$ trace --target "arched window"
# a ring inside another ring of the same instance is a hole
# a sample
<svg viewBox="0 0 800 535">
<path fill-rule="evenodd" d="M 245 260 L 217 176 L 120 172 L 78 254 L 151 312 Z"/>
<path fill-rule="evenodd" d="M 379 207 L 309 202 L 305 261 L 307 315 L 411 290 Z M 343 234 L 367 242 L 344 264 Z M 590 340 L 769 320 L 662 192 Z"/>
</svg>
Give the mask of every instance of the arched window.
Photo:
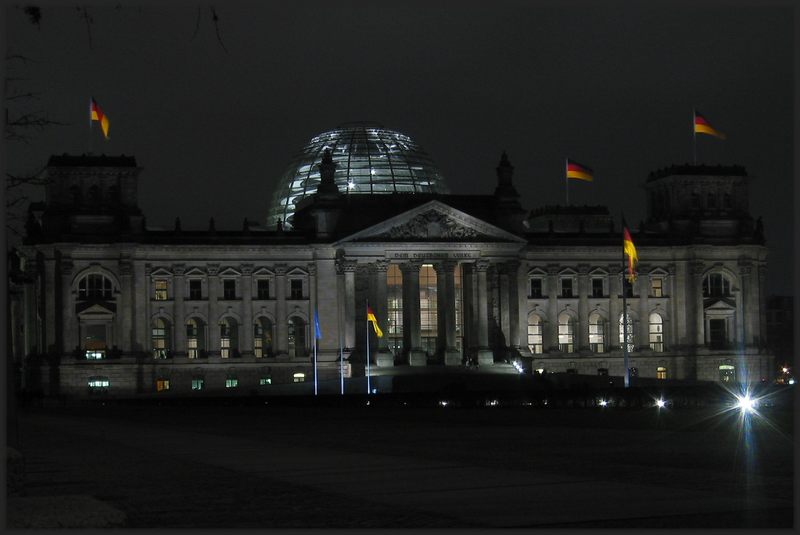
<svg viewBox="0 0 800 535">
<path fill-rule="evenodd" d="M 229 358 L 235 355 L 238 351 L 238 323 L 232 318 L 224 318 L 219 322 L 220 336 L 220 358 Z"/>
<path fill-rule="evenodd" d="M 153 323 L 152 330 L 152 350 L 154 358 L 168 358 L 171 347 L 171 331 L 169 322 L 167 320 L 160 318 L 156 318 Z"/>
<path fill-rule="evenodd" d="M 589 342 L 591 351 L 598 353 L 606 352 L 605 335 L 605 320 L 597 311 L 593 311 L 589 316 Z"/>
<path fill-rule="evenodd" d="M 634 330 L 634 326 L 635 324 L 630 314 L 627 314 L 627 350 L 629 353 L 634 352 L 636 347 L 635 342 L 636 338 Z M 624 314 L 620 314 L 619 319 L 619 341 L 620 347 L 626 343 L 624 333 L 624 325 L 623 320 L 625 316 Z"/>
<path fill-rule="evenodd" d="M 290 357 L 298 357 L 305 356 L 307 352 L 306 345 L 306 324 L 302 318 L 294 316 L 290 319 L 288 325 L 288 353 Z"/>
<path fill-rule="evenodd" d="M 703 278 L 703 297 L 731 297 L 731 284 L 729 279 L 721 273 L 710 273 Z"/>
<path fill-rule="evenodd" d="M 198 358 L 204 356 L 205 352 L 205 325 L 203 321 L 198 318 L 192 318 L 187 321 L 186 325 L 187 357 L 190 358 Z"/>
<path fill-rule="evenodd" d="M 649 319 L 649 341 L 650 349 L 657 352 L 664 352 L 663 335 L 663 318 L 656 312 L 650 314 Z"/>
<path fill-rule="evenodd" d="M 306 381 L 305 380 L 305 374 L 301 372 L 299 372 L 293 374 L 293 382 L 297 383 Z"/>
<path fill-rule="evenodd" d="M 257 319 L 254 325 L 254 356 L 258 358 L 265 357 L 269 357 L 273 355 L 273 349 L 272 345 L 273 335 L 273 326 L 271 321 L 267 318 L 262 317 L 262 318 Z"/>
<path fill-rule="evenodd" d="M 656 378 L 660 380 L 668 379 L 667 378 L 667 368 L 662 366 L 658 366 L 656 372 Z"/>
<path fill-rule="evenodd" d="M 80 280 L 78 287 L 78 299 L 82 300 L 91 299 L 101 299 L 108 300 L 112 299 L 113 291 L 113 285 L 111 280 L 101 274 L 89 274 Z"/>
<path fill-rule="evenodd" d="M 543 354 L 543 342 L 542 319 L 538 314 L 530 314 L 528 318 L 528 346 L 531 353 L 536 354 Z"/>
<path fill-rule="evenodd" d="M 574 319 L 571 315 L 564 312 L 558 316 L 558 335 L 559 351 L 570 353 L 574 352 L 574 345 L 575 323 Z"/>
</svg>

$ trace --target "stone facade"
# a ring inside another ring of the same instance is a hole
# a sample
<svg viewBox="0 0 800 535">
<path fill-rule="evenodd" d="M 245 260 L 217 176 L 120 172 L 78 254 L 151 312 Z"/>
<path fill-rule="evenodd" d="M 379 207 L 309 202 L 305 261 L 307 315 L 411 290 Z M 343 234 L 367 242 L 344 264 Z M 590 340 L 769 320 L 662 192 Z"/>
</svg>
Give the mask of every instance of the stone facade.
<svg viewBox="0 0 800 535">
<path fill-rule="evenodd" d="M 621 233 L 604 207 L 548 207 L 529 214 L 520 207 L 511 180 L 511 168 L 505 155 L 497 172 L 500 185 L 494 195 L 466 196 L 436 194 L 350 195 L 345 202 L 325 181 L 332 181 L 332 169 L 322 175 L 323 197 L 305 199 L 295 215 L 293 229 L 265 229 L 246 224 L 242 231 L 196 231 L 148 229 L 135 200 L 138 169 L 133 158 L 53 157 L 46 172 L 51 180 L 46 203 L 32 207 L 26 243 L 20 250 L 20 267 L 13 308 L 21 334 L 14 339 L 25 389 L 69 396 L 106 395 L 191 394 L 192 390 L 245 393 L 266 392 L 271 385 L 312 380 L 315 368 L 320 381 L 363 375 L 368 342 L 371 365 L 385 369 L 397 366 L 495 366 L 518 359 L 533 371 L 624 375 L 620 330 L 623 301 Z M 638 277 L 625 300 L 629 322 L 629 366 L 635 376 L 674 379 L 758 381 L 774 378 L 774 359 L 765 349 L 764 281 L 767 255 L 761 227 L 747 213 L 745 173 L 739 168 L 703 168 L 696 196 L 680 194 L 693 169 L 682 168 L 653 174 L 647 182 L 649 217 L 633 235 L 639 255 Z M 373 309 L 386 336 L 367 335 L 366 303 Z M 319 318 L 321 338 L 315 339 L 314 314 Z M 403 280 L 396 293 L 388 281 Z"/>
</svg>

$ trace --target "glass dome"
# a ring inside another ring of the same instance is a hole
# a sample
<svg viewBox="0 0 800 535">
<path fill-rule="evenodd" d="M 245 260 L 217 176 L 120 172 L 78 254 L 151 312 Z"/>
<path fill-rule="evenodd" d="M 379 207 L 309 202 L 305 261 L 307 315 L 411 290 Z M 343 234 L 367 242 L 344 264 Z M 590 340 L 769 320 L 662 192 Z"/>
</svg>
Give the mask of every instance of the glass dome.
<svg viewBox="0 0 800 535">
<path fill-rule="evenodd" d="M 409 137 L 401 133 L 386 129 L 381 124 L 360 122 L 343 124 L 333 130 L 317 135 L 294 157 L 278 183 L 268 215 L 267 224 L 271 225 L 280 220 L 290 228 L 297 201 L 316 193 L 320 179 L 319 166 L 324 151 L 330 148 L 336 167 L 334 181 L 343 194 L 428 193 L 448 193 L 444 180 L 431 158 Z"/>
</svg>

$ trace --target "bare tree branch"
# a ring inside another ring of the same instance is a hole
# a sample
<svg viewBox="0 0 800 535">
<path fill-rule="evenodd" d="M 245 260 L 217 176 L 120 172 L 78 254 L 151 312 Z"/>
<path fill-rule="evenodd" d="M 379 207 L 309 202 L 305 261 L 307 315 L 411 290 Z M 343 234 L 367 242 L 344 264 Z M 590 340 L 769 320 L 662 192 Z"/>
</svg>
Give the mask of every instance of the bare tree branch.
<svg viewBox="0 0 800 535">
<path fill-rule="evenodd" d="M 81 12 L 86 23 L 89 44 L 89 48 L 93 49 L 92 41 L 92 37 L 91 26 L 93 23 L 93 18 L 89 14 L 87 7 L 77 7 L 78 11 Z"/>
<path fill-rule="evenodd" d="M 212 16 L 215 28 L 216 34 L 217 39 L 220 45 L 226 54 L 229 54 L 223 42 L 220 34 L 219 23 L 219 18 L 213 5 L 211 8 Z"/>
</svg>

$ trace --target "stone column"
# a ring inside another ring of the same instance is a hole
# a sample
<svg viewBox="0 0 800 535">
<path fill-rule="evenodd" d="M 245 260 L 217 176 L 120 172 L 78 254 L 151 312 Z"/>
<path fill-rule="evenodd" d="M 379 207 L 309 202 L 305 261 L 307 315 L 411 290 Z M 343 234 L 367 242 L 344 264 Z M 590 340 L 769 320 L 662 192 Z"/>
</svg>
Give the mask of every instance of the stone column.
<svg viewBox="0 0 800 535">
<path fill-rule="evenodd" d="M 186 357 L 186 341 L 185 310 L 184 301 L 186 289 L 184 276 L 185 268 L 185 264 L 177 264 L 172 266 L 173 276 L 174 322 L 173 328 L 174 352 L 175 356 Z"/>
<path fill-rule="evenodd" d="M 514 260 L 506 262 L 505 267 L 507 274 L 509 283 L 508 290 L 508 311 L 509 329 L 507 342 L 509 347 L 520 351 L 522 344 L 520 338 L 520 327 L 523 321 L 521 311 L 519 292 L 524 291 L 524 286 L 520 286 L 520 279 L 519 275 L 521 262 Z M 527 327 L 527 316 L 524 321 Z"/>
<path fill-rule="evenodd" d="M 136 261 L 133 266 L 133 282 L 132 299 L 133 303 L 132 324 L 130 328 L 133 332 L 131 350 L 136 353 L 141 353 L 147 351 L 150 345 L 148 330 L 149 325 L 150 311 L 148 290 L 149 286 L 147 282 L 149 278 L 150 267 L 141 261 Z"/>
<path fill-rule="evenodd" d="M 308 334 L 307 343 L 310 351 L 309 356 L 312 362 L 314 358 L 313 349 L 320 341 L 316 339 L 315 316 L 317 312 L 317 266 L 313 263 L 307 264 L 308 278 L 308 293 L 309 305 L 308 316 L 309 320 L 308 325 Z"/>
<path fill-rule="evenodd" d="M 668 292 L 667 296 L 669 299 L 667 305 L 670 314 L 668 329 L 666 324 L 664 331 L 664 342 L 665 350 L 673 352 L 678 344 L 678 329 L 677 290 L 678 286 L 677 281 L 677 269 L 674 263 L 667 266 L 668 276 L 668 280 L 666 286 Z"/>
<path fill-rule="evenodd" d="M 117 338 L 114 343 L 125 353 L 129 353 L 133 351 L 133 323 L 132 319 L 133 313 L 132 299 L 133 295 L 133 265 L 129 258 L 121 258 L 119 262 L 120 282 L 121 286 L 120 291 L 120 300 L 119 307 L 117 311 L 117 326 L 116 330 Z M 150 317 L 146 318 L 148 326 L 150 325 Z"/>
<path fill-rule="evenodd" d="M 756 264 L 757 274 L 752 274 L 752 282 L 750 286 L 750 293 L 755 294 L 750 301 L 754 303 L 754 309 L 759 311 L 758 317 L 753 326 L 749 329 L 750 333 L 747 337 L 754 341 L 758 340 L 759 347 L 765 346 L 765 340 L 767 329 L 766 308 L 767 306 L 765 282 L 766 278 L 766 262 L 760 261 Z"/>
<path fill-rule="evenodd" d="M 547 272 L 548 314 L 548 320 L 543 327 L 544 333 L 544 342 L 545 350 L 551 352 L 559 352 L 558 337 L 558 294 L 559 290 L 558 279 L 559 266 L 555 265 L 547 265 Z"/>
<path fill-rule="evenodd" d="M 62 257 L 60 268 L 62 297 L 61 300 L 61 310 L 62 350 L 64 354 L 70 354 L 78 344 L 77 323 L 75 314 L 74 301 L 71 288 L 71 282 L 73 275 L 73 264 L 70 258 Z"/>
<path fill-rule="evenodd" d="M 620 265 L 614 264 L 608 265 L 609 277 L 609 330 L 607 343 L 608 351 L 621 350 L 620 342 L 619 325 L 620 316 L 622 312 L 620 296 L 622 291 L 622 278 Z"/>
<path fill-rule="evenodd" d="M 371 264 L 371 275 L 372 279 L 371 284 L 374 289 L 373 294 L 374 303 L 370 302 L 380 326 L 385 332 L 383 338 L 377 338 L 377 350 L 375 353 L 375 361 L 377 366 L 382 367 L 389 367 L 394 366 L 394 356 L 389 349 L 387 340 L 388 330 L 388 301 L 387 273 L 389 266 L 389 261 L 384 259 L 380 259 Z"/>
<path fill-rule="evenodd" d="M 57 266 L 55 259 L 51 258 L 44 259 L 44 286 L 43 290 L 44 300 L 44 313 L 45 323 L 44 327 L 45 337 L 45 346 L 43 350 L 49 352 L 59 352 L 63 350 L 63 343 L 58 333 L 57 322 L 60 321 L 61 311 L 59 306 L 63 300 L 63 293 L 58 294 L 57 289 L 61 284 L 61 279 L 56 272 Z"/>
<path fill-rule="evenodd" d="M 692 300 L 686 302 L 693 302 L 694 325 L 695 336 L 694 341 L 695 345 L 700 348 L 705 346 L 704 303 L 703 293 L 702 289 L 703 275 L 705 268 L 703 262 L 696 261 L 691 264 L 692 282 Z"/>
<path fill-rule="evenodd" d="M 414 366 L 423 366 L 427 364 L 426 354 L 421 347 L 421 328 L 419 274 L 421 262 L 417 261 L 411 261 L 400 265 L 403 278 L 403 323 L 404 347 L 408 348 L 407 352 L 409 365 Z"/>
<path fill-rule="evenodd" d="M 455 271 L 458 262 L 452 261 L 445 261 L 436 264 L 438 294 L 437 305 L 437 316 L 439 320 L 437 340 L 444 357 L 445 365 L 461 365 L 462 357 L 456 346 L 456 321 L 455 314 L 456 310 Z"/>
<path fill-rule="evenodd" d="M 640 319 L 637 344 L 640 350 L 649 350 L 649 296 L 650 286 L 649 267 L 641 265 L 639 267 L 639 276 L 637 277 L 639 306 L 638 314 Z"/>
<path fill-rule="evenodd" d="M 338 264 L 343 274 L 343 311 L 344 315 L 343 320 L 343 325 L 344 329 L 343 340 L 344 347 L 352 350 L 356 345 L 356 340 L 355 325 L 356 321 L 355 314 L 355 273 L 357 265 L 356 261 L 342 259 Z"/>
<path fill-rule="evenodd" d="M 274 267 L 275 276 L 276 304 L 276 328 L 275 353 L 276 357 L 288 357 L 288 325 L 286 296 L 287 292 L 287 282 L 286 278 L 287 266 L 284 264 L 279 264 Z"/>
<path fill-rule="evenodd" d="M 463 298 L 462 305 L 463 309 L 462 330 L 464 339 L 463 342 L 466 353 L 470 359 L 474 357 L 474 354 L 477 349 L 477 341 L 475 336 L 476 328 L 475 320 L 477 307 L 477 302 L 475 294 L 475 280 L 474 264 L 465 262 L 462 266 L 462 294 Z"/>
<path fill-rule="evenodd" d="M 218 278 L 219 264 L 209 264 L 207 267 L 208 315 L 209 343 L 208 352 L 209 356 L 220 357 L 220 336 L 219 317 L 220 313 L 218 307 L 219 276 Z"/>
<path fill-rule="evenodd" d="M 510 335 L 510 295 L 509 288 L 510 284 L 508 271 L 506 265 L 502 263 L 497 265 L 498 279 L 498 288 L 499 304 L 498 309 L 499 326 L 505 347 L 511 346 Z"/>
<path fill-rule="evenodd" d="M 477 283 L 478 303 L 477 318 L 478 364 L 481 366 L 493 364 L 493 353 L 488 344 L 488 297 L 487 272 L 490 265 L 489 261 L 485 260 L 478 260 L 475 264 L 477 275 Z"/>
<path fill-rule="evenodd" d="M 241 280 L 242 312 L 241 341 L 239 348 L 240 354 L 244 357 L 253 357 L 253 321 L 252 298 L 253 282 L 252 278 L 253 264 L 241 264 L 241 271 L 242 275 Z"/>
<path fill-rule="evenodd" d="M 578 351 L 582 353 L 589 353 L 588 319 L 589 311 L 589 304 L 588 300 L 589 292 L 589 266 L 581 263 L 578 267 L 578 295 L 579 299 L 578 306 L 578 330 L 577 343 Z"/>
</svg>

